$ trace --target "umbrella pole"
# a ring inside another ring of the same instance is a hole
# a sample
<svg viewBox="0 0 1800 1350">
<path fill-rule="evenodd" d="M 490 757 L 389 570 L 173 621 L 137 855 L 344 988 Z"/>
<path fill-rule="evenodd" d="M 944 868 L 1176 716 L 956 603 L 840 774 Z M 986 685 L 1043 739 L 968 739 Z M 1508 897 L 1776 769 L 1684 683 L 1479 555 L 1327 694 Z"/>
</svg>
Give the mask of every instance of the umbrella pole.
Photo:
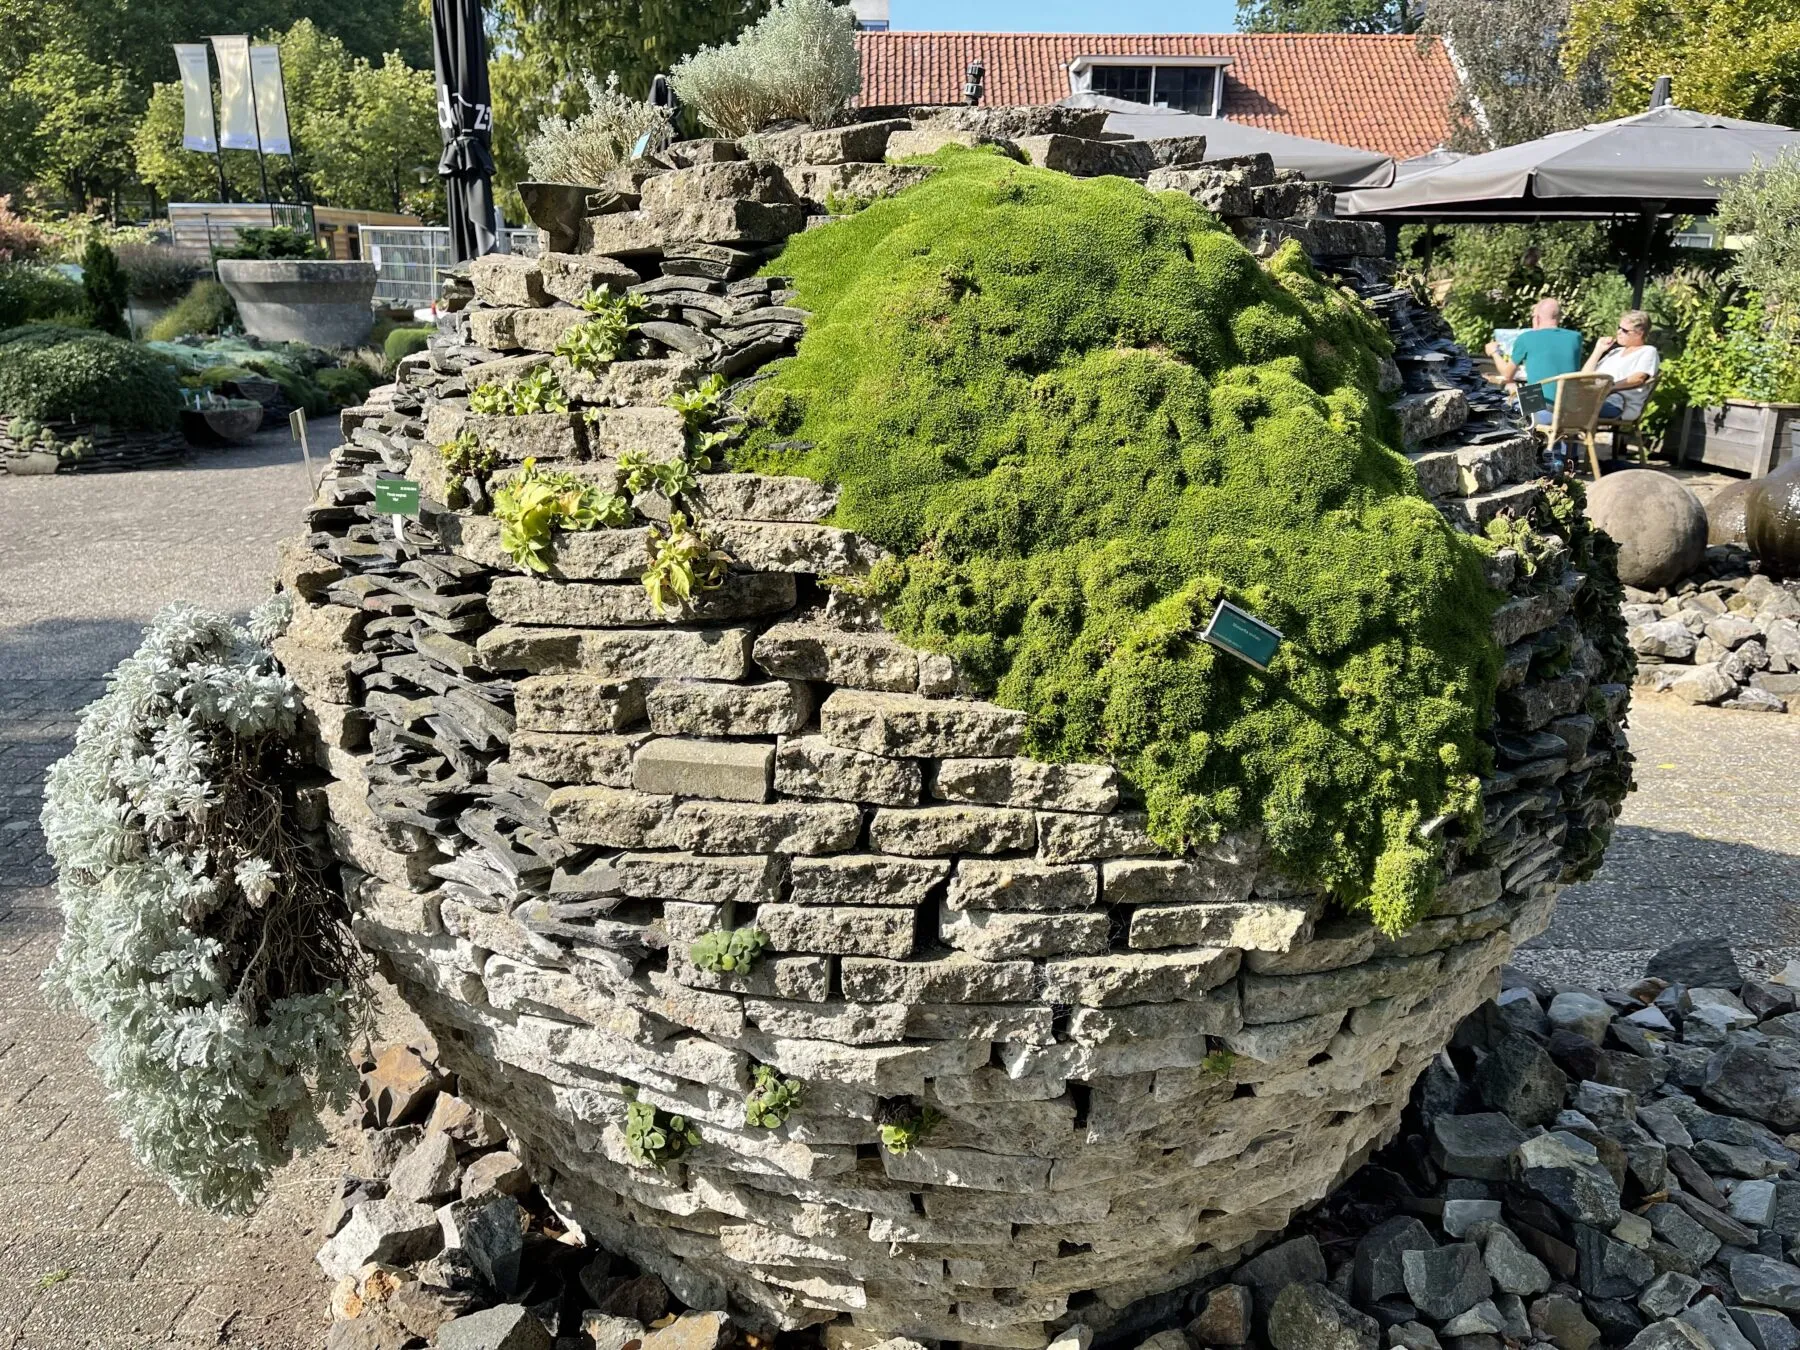
<svg viewBox="0 0 1800 1350">
<path fill-rule="evenodd" d="M 1641 308 L 1647 280 L 1650 255 L 1654 240 L 1657 219 L 1662 203 L 1648 203 L 1649 209 L 1641 217 L 1643 227 L 1638 255 L 1633 268 L 1632 287 L 1632 308 Z"/>
</svg>

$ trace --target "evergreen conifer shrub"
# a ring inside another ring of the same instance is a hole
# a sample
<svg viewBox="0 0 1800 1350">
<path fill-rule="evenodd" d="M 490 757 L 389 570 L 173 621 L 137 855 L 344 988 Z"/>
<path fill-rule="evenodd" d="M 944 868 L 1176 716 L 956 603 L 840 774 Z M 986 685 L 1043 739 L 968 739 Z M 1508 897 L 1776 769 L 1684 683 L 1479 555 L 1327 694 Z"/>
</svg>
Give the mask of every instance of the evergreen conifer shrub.
<svg viewBox="0 0 1800 1350">
<path fill-rule="evenodd" d="M 48 994 L 93 1022 L 98 1033 L 90 1052 L 120 1116 L 123 1133 L 141 1163 L 163 1175 L 182 1200 L 231 1213 L 252 1207 L 274 1169 L 323 1137 L 317 1104 L 345 1105 L 356 1083 L 347 1049 L 360 1008 L 362 966 L 349 934 L 344 900 L 294 827 L 293 785 L 301 771 L 298 691 L 260 642 L 285 618 L 274 602 L 252 618 L 252 632 L 197 609 L 174 607 L 157 616 L 138 651 L 113 672 L 107 693 L 86 711 L 72 752 L 50 769 L 42 824 L 56 868 L 66 931 L 44 983 Z"/>
<path fill-rule="evenodd" d="M 1279 867 L 1397 931 L 1427 911 L 1441 864 L 1442 815 L 1479 829 L 1478 781 L 1499 666 L 1482 543 L 1456 533 L 1420 492 L 1376 383 L 1387 335 L 1360 304 L 1319 279 L 1291 243 L 1263 266 L 1190 198 L 1114 178 L 1079 180 L 1017 164 L 993 152 L 940 151 L 935 177 L 830 227 L 795 236 L 768 271 L 792 277 L 811 319 L 795 355 L 741 398 L 754 429 L 732 458 L 739 469 L 800 473 L 841 487 L 836 523 L 863 532 L 895 553 L 865 583 L 901 637 L 953 657 L 996 701 L 1028 713 L 1028 752 L 1043 759 L 1113 761 L 1146 803 L 1153 837 L 1178 852 L 1254 826 Z M 1199 640 L 1218 599 L 1228 598 L 1281 629 L 1286 639 L 1266 675 Z"/>
</svg>

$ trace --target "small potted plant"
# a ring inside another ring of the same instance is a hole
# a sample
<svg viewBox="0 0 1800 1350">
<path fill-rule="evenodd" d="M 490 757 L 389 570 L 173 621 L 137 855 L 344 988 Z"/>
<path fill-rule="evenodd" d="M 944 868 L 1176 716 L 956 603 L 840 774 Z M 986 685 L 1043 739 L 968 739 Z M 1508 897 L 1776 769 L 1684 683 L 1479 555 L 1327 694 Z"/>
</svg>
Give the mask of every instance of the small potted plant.
<svg viewBox="0 0 1800 1350">
<path fill-rule="evenodd" d="M 219 256 L 218 276 L 237 305 L 246 333 L 266 341 L 289 341 L 330 348 L 353 348 L 367 343 L 375 319 L 372 304 L 377 278 L 376 267 L 370 262 L 327 259 L 306 232 L 285 227 L 240 230 L 237 246 Z"/>
</svg>

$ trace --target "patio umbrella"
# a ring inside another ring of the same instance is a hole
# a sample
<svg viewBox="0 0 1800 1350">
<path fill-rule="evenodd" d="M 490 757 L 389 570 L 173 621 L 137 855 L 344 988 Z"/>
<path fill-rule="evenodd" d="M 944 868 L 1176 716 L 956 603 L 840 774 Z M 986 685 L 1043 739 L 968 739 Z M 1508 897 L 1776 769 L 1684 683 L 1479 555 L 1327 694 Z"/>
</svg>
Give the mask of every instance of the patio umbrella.
<svg viewBox="0 0 1800 1350">
<path fill-rule="evenodd" d="M 1205 159 L 1212 160 L 1267 152 L 1278 169 L 1295 169 L 1310 179 L 1343 188 L 1384 186 L 1394 180 L 1395 162 L 1387 155 L 1314 139 L 1267 131 L 1220 117 L 1202 116 L 1090 93 L 1077 93 L 1062 100 L 1060 106 L 1109 109 L 1106 131 L 1146 139 L 1203 135 L 1207 140 Z"/>
<path fill-rule="evenodd" d="M 481 0 L 432 0 L 433 47 L 439 124 L 444 146 L 437 173 L 445 182 L 453 264 L 495 251 L 497 245 L 491 177 L 495 168 L 491 147 L 491 100 Z"/>
</svg>

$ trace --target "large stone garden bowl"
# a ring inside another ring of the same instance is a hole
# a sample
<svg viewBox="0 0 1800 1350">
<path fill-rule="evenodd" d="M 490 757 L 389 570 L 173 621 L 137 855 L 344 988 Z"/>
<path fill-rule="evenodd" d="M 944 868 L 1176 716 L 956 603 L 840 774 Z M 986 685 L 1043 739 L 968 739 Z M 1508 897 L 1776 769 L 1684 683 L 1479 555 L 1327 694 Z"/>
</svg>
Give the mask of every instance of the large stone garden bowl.
<svg viewBox="0 0 1800 1350">
<path fill-rule="evenodd" d="M 374 264 L 362 261 L 221 259 L 218 265 L 220 279 L 236 302 L 247 333 L 266 341 L 291 341 L 329 348 L 353 348 L 367 343 L 375 320 L 371 306 L 378 276 Z"/>
<path fill-rule="evenodd" d="M 191 444 L 202 446 L 241 444 L 252 438 L 261 428 L 265 413 L 264 405 L 249 399 L 231 399 L 220 406 L 197 409 L 182 409 L 182 429 Z"/>
</svg>

